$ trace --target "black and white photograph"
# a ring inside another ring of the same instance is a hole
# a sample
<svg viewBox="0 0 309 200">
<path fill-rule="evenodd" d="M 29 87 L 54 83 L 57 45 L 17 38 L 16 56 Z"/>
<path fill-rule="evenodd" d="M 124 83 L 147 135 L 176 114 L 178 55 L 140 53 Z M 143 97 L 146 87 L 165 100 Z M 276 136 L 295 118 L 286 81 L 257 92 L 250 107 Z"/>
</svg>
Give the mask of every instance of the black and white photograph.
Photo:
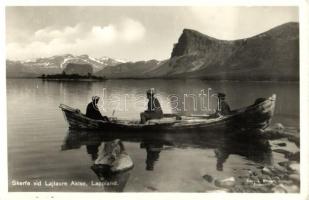
<svg viewBox="0 0 309 200">
<path fill-rule="evenodd" d="M 300 90 L 300 31 L 301 23 L 299 6 L 272 6 L 268 5 L 244 6 L 239 5 L 203 6 L 78 6 L 5 6 L 5 72 L 6 78 L 7 178 L 7 193 L 36 192 L 61 192 L 104 193 L 108 192 L 149 193 L 283 193 L 301 194 L 301 171 L 303 164 L 301 143 L 300 116 Z"/>
</svg>

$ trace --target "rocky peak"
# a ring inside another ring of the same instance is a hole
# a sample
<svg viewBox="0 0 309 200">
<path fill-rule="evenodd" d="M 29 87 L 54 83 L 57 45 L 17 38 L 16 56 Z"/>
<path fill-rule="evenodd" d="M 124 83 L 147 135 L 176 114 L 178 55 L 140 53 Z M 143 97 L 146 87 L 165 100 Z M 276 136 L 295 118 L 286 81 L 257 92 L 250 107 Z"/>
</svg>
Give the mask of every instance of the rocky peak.
<svg viewBox="0 0 309 200">
<path fill-rule="evenodd" d="M 216 48 L 216 46 L 220 45 L 224 45 L 230 42 L 227 41 L 219 40 L 203 34 L 197 31 L 189 29 L 184 29 L 183 32 L 178 41 L 174 46 L 171 56 L 172 57 L 173 57 L 185 55 L 191 54 L 189 55 L 203 54 L 207 53 L 210 48 Z"/>
</svg>

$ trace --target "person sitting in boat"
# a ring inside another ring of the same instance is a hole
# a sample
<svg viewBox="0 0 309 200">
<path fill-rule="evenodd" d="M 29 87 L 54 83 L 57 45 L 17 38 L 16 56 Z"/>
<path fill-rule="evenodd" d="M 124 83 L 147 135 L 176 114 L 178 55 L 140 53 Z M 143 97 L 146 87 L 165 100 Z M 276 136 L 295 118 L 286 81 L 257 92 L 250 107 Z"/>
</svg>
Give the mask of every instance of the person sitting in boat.
<svg viewBox="0 0 309 200">
<path fill-rule="evenodd" d="M 216 112 L 217 114 L 225 116 L 223 115 L 229 115 L 231 112 L 230 107 L 226 101 L 225 100 L 225 96 L 227 96 L 223 93 L 219 93 L 217 94 L 218 100 L 218 108 Z"/>
<path fill-rule="evenodd" d="M 147 110 L 140 114 L 141 119 L 141 123 L 145 123 L 147 120 L 154 119 L 159 119 L 163 117 L 163 113 L 161 107 L 161 106 L 157 98 L 154 97 L 155 92 L 153 88 L 147 91 L 147 97 L 149 101 L 148 102 Z"/>
<path fill-rule="evenodd" d="M 107 116 L 103 116 L 99 110 L 98 106 L 97 105 L 100 98 L 101 97 L 95 96 L 94 97 L 93 95 L 92 100 L 87 106 L 86 112 L 86 116 L 92 119 L 98 120 L 109 121 L 108 117 Z"/>
</svg>

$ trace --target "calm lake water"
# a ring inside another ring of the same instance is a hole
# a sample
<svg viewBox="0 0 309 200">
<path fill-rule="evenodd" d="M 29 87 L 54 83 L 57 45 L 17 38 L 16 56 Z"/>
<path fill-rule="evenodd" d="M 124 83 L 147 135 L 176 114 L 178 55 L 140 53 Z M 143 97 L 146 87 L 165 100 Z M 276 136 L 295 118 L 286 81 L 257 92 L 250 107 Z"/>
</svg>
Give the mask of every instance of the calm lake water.
<svg viewBox="0 0 309 200">
<path fill-rule="evenodd" d="M 275 114 L 272 123 L 281 122 L 284 126 L 299 128 L 299 83 L 217 82 L 213 82 L 197 80 L 110 80 L 103 82 L 70 82 L 44 81 L 37 79 L 7 79 L 7 94 L 9 191 L 86 191 L 99 192 L 103 191 L 152 192 L 156 191 L 165 192 L 203 192 L 216 189 L 202 178 L 206 174 L 210 174 L 216 177 L 240 176 L 256 165 L 271 163 L 271 159 L 280 159 L 273 155 L 266 141 L 250 139 L 225 138 L 215 139 L 206 137 L 202 134 L 162 135 L 164 136 L 123 135 L 116 133 L 112 135 L 79 133 L 69 132 L 67 125 L 59 108 L 59 104 L 63 103 L 78 108 L 83 112 L 93 95 L 101 96 L 100 108 L 104 114 L 111 116 L 115 109 L 114 116 L 123 119 L 139 119 L 139 115 L 146 107 L 145 91 L 149 88 L 155 88 L 165 113 L 176 112 L 182 114 L 201 114 L 206 112 L 201 110 L 202 106 L 210 108 L 209 113 L 215 108 L 216 102 L 214 98 L 201 98 L 201 94 L 224 92 L 232 109 L 251 105 L 258 97 L 268 97 L 275 93 L 277 97 Z M 121 184 L 117 186 L 108 187 L 91 185 L 91 182 L 97 182 L 98 178 L 91 168 L 93 162 L 91 149 L 105 141 L 118 138 L 122 140 L 127 152 L 131 156 L 135 168 L 112 178 Z M 29 181 L 32 185 L 14 186 L 14 181 Z M 69 186 L 52 186 L 52 182 L 68 182 Z M 87 186 L 70 185 L 71 181 L 84 182 Z M 42 186 L 33 186 L 34 181 L 42 181 Z M 68 150 L 61 150 L 64 146 Z"/>
</svg>

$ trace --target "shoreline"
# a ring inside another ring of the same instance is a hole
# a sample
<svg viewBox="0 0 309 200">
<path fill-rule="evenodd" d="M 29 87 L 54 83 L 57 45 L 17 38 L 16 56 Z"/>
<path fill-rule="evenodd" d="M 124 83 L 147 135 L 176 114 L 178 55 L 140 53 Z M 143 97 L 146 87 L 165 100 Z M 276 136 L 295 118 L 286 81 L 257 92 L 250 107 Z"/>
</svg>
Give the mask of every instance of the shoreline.
<svg viewBox="0 0 309 200">
<path fill-rule="evenodd" d="M 197 80 L 211 82 L 235 82 L 254 83 L 287 83 L 298 84 L 300 83 L 299 79 L 298 81 L 288 80 L 287 81 L 281 80 L 271 80 L 273 81 L 265 80 L 256 81 L 252 80 L 216 80 L 210 79 L 212 80 L 207 79 L 193 78 L 112 78 L 92 79 L 82 79 L 84 78 L 77 79 L 63 78 L 65 79 L 54 78 L 50 78 L 30 77 L 6 77 L 6 80 L 23 79 L 36 79 L 52 81 L 70 81 L 75 82 L 73 81 L 80 82 L 78 81 L 93 82 L 99 82 L 113 80 L 134 80 L 138 81 L 153 80 L 163 80 L 167 81 L 180 80 L 180 81 Z"/>
<path fill-rule="evenodd" d="M 63 81 L 78 82 L 103 82 L 107 80 L 105 79 L 84 79 L 82 78 L 78 79 L 62 78 L 64 79 L 54 78 L 56 79 L 51 78 L 47 78 L 41 79 L 43 78 L 37 78 L 40 79 L 44 81 L 59 81 L 59 82 Z"/>
<path fill-rule="evenodd" d="M 270 144 L 272 154 L 277 154 L 277 159 L 274 159 L 272 164 L 259 164 L 247 170 L 245 175 L 227 177 L 222 179 L 218 179 L 208 174 L 203 175 L 204 180 L 213 185 L 215 189 L 204 192 L 237 193 L 288 193 L 300 193 L 300 145 L 299 130 L 290 131 L 288 127 L 285 128 L 282 124 L 279 123 L 267 129 L 262 133 L 268 140 Z M 295 145 L 294 152 L 287 148 L 290 144 Z"/>
</svg>

